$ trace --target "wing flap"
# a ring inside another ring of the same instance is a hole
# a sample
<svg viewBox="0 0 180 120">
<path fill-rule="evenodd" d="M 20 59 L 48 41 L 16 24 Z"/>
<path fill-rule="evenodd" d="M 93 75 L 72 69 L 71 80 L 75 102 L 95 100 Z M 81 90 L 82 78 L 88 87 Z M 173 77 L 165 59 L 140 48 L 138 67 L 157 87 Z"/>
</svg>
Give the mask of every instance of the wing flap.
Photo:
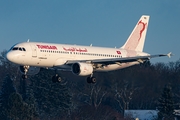
<svg viewBox="0 0 180 120">
<path fill-rule="evenodd" d="M 172 53 L 167 53 L 169 54 L 159 54 L 155 55 L 139 56 L 131 57 L 117 58 L 113 58 L 101 59 L 85 60 L 71 60 L 66 62 L 66 64 L 71 64 L 79 62 L 95 63 L 96 64 L 107 64 L 105 65 L 112 64 L 116 64 L 117 62 L 120 63 L 125 63 L 137 61 L 141 63 L 142 63 L 147 60 L 150 60 L 152 58 L 159 57 L 168 56 L 168 57 L 172 56 Z"/>
</svg>

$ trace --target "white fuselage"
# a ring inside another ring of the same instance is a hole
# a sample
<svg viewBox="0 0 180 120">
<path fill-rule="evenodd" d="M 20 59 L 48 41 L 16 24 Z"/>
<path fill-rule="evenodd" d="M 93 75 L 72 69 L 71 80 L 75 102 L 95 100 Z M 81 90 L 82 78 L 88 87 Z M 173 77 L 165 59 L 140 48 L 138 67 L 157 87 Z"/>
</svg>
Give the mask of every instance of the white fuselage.
<svg viewBox="0 0 180 120">
<path fill-rule="evenodd" d="M 20 65 L 19 69 L 22 74 L 22 78 L 25 79 L 27 78 L 27 75 L 33 75 L 39 72 L 41 67 L 48 68 L 52 68 L 56 70 L 61 70 L 72 71 L 73 74 L 80 76 L 87 76 L 87 83 L 95 83 L 96 79 L 93 75 L 93 71 L 110 71 L 124 68 L 138 64 L 142 63 L 155 57 L 169 56 L 170 58 L 171 53 L 167 54 L 163 54 L 151 55 L 147 53 L 142 52 L 144 47 L 145 39 L 148 26 L 149 18 L 151 18 L 147 15 L 142 15 L 137 23 L 134 28 L 132 32 L 122 47 L 118 49 L 116 48 L 107 48 L 103 47 L 85 46 L 76 45 L 58 44 L 52 43 L 30 42 L 25 42 L 14 45 L 8 52 L 6 55 L 7 59 L 12 62 Z M 59 82 L 63 79 L 56 73 L 52 78 L 52 82 Z"/>
<path fill-rule="evenodd" d="M 72 68 L 70 67 L 72 66 L 66 65 L 67 60 L 68 61 L 72 61 L 70 60 L 76 61 L 87 60 L 92 61 L 90 60 L 98 59 L 102 60 L 105 59 L 131 57 L 137 56 L 150 55 L 148 54 L 143 52 L 139 52 L 128 50 L 121 49 L 100 47 L 88 46 L 69 45 L 61 44 L 44 43 L 36 42 L 23 42 L 25 43 L 20 43 L 13 46 L 7 54 L 8 61 L 9 60 L 17 64 L 22 65 L 41 67 L 48 67 L 46 68 L 54 67 L 58 67 L 62 69 Z M 107 65 L 102 67 L 98 67 L 93 70 L 98 71 L 109 71 L 123 68 L 131 66 L 140 63 L 137 61 L 133 61 L 135 62 L 120 63 Z"/>
</svg>

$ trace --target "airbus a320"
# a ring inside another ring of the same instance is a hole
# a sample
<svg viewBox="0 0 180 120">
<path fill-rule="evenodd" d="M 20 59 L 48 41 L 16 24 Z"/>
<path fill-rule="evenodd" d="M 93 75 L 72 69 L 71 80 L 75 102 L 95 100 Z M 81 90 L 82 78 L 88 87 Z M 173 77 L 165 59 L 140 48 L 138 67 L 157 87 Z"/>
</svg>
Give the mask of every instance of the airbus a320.
<svg viewBox="0 0 180 120">
<path fill-rule="evenodd" d="M 80 76 L 87 76 L 87 83 L 95 83 L 97 79 L 93 75 L 94 72 L 103 71 L 110 71 L 129 67 L 138 64 L 142 63 L 155 57 L 169 56 L 170 58 L 171 53 L 167 54 L 163 54 L 151 55 L 147 53 L 143 52 L 143 50 L 149 19 L 150 17 L 147 15 L 143 15 L 139 20 L 136 25 L 129 37 L 123 46 L 119 48 L 108 48 L 104 47 L 84 46 L 77 45 L 59 44 L 52 43 L 32 42 L 25 42 L 16 44 L 12 46 L 6 55 L 7 59 L 12 62 L 18 64 L 23 78 L 27 78 L 27 75 L 31 75 L 36 74 L 40 71 L 40 68 L 52 68 L 56 70 L 72 71 L 73 74 Z M 63 79 L 56 73 L 52 78 L 52 82 L 59 82 Z"/>
</svg>

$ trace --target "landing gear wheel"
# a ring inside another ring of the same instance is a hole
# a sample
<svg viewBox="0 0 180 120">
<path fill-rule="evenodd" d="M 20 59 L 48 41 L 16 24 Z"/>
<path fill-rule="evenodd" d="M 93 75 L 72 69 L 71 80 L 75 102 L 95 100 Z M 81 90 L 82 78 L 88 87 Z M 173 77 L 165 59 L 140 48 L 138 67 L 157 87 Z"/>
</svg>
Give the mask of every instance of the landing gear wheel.
<svg viewBox="0 0 180 120">
<path fill-rule="evenodd" d="M 91 83 L 91 77 L 87 77 L 87 83 Z"/>
<path fill-rule="evenodd" d="M 27 79 L 27 75 L 22 75 L 22 79 Z"/>
<path fill-rule="evenodd" d="M 55 83 L 56 83 L 56 76 L 53 76 L 52 78 L 52 82 Z"/>
<path fill-rule="evenodd" d="M 91 83 L 94 83 L 92 84 L 96 83 L 96 78 L 95 77 L 91 77 Z"/>
<path fill-rule="evenodd" d="M 56 80 L 57 78 L 57 82 L 61 82 L 62 80 L 63 79 L 59 76 L 57 76 Z"/>
<path fill-rule="evenodd" d="M 94 77 L 87 77 L 87 83 L 96 83 L 96 78 Z"/>
<path fill-rule="evenodd" d="M 63 81 L 62 80 L 62 78 L 57 74 L 52 77 L 52 82 L 54 83 Z"/>
</svg>

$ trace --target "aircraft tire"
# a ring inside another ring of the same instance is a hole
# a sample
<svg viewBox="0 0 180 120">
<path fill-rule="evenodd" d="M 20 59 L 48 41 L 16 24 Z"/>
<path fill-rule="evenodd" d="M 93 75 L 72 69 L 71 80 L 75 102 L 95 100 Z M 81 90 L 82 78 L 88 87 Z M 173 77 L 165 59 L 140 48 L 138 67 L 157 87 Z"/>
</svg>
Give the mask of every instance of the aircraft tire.
<svg viewBox="0 0 180 120">
<path fill-rule="evenodd" d="M 53 76 L 52 78 L 52 82 L 55 83 L 56 83 L 56 76 Z"/>
<path fill-rule="evenodd" d="M 22 75 L 22 79 L 25 79 L 23 80 L 27 79 L 27 75 Z"/>
<path fill-rule="evenodd" d="M 58 75 L 56 78 L 56 80 L 57 82 L 61 82 L 62 80 L 62 78 Z"/>
<path fill-rule="evenodd" d="M 96 83 L 96 78 L 95 77 L 91 77 L 91 83 L 94 83 L 92 84 Z"/>
<path fill-rule="evenodd" d="M 94 83 L 92 84 L 96 83 L 96 78 L 94 77 L 87 77 L 87 83 Z"/>
<path fill-rule="evenodd" d="M 52 77 L 52 82 L 54 83 L 63 81 L 62 80 L 62 78 L 57 74 Z"/>
<path fill-rule="evenodd" d="M 87 77 L 87 83 L 91 83 L 91 77 Z"/>
</svg>

